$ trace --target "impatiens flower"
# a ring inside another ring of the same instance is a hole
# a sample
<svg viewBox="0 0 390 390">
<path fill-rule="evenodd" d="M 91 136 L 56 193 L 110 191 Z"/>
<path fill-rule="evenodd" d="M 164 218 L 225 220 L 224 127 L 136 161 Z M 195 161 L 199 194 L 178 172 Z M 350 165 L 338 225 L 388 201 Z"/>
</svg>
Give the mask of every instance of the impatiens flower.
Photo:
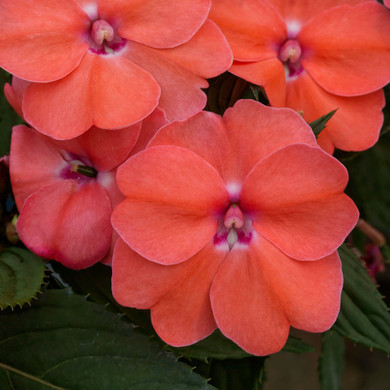
<svg viewBox="0 0 390 390">
<path fill-rule="evenodd" d="M 132 150 L 136 150 L 146 145 L 146 137 L 150 138 L 161 125 L 167 123 L 162 112 L 157 111 L 137 125 L 113 132 L 96 128 L 92 128 L 77 138 L 67 141 L 57 141 L 43 135 L 24 125 L 14 127 L 12 135 L 10 157 L 10 176 L 15 199 L 20 215 L 17 225 L 19 236 L 27 247 L 42 257 L 56 260 L 70 268 L 79 269 L 88 267 L 99 261 L 110 262 L 111 249 L 118 238 L 111 226 L 110 220 L 113 207 L 123 199 L 123 195 L 118 190 L 115 179 L 116 169 L 129 155 Z"/>
<path fill-rule="evenodd" d="M 209 86 L 205 79 L 216 76 L 228 69 L 232 60 L 230 48 L 218 27 L 207 18 L 211 0 L 154 1 L 116 0 L 33 0 L 0 0 L 0 66 L 16 76 L 30 82 L 24 94 L 22 108 L 25 119 L 36 129 L 57 139 L 69 139 L 80 135 L 92 126 L 109 129 L 123 128 L 143 119 L 154 110 L 157 105 L 164 110 L 169 119 L 183 119 L 198 112 L 205 106 L 206 96 L 200 89 Z"/>
<path fill-rule="evenodd" d="M 217 327 L 228 337 L 250 353 L 263 356 L 280 350 L 286 342 L 290 326 L 314 332 L 322 332 L 332 325 L 338 315 L 342 282 L 340 262 L 336 250 L 357 221 L 358 213 L 354 204 L 343 192 L 347 182 L 347 170 L 335 159 L 319 148 L 311 129 L 298 114 L 289 109 L 270 108 L 249 100 L 238 102 L 221 117 L 209 112 L 202 112 L 187 120 L 166 125 L 153 138 L 147 148 L 129 159 L 117 170 L 118 187 L 126 198 L 113 210 L 112 223 L 121 237 L 114 251 L 112 285 L 114 297 L 122 305 L 151 310 L 151 318 L 156 331 L 169 345 L 182 346 L 196 342 L 212 333 Z"/>
<path fill-rule="evenodd" d="M 289 107 L 302 113 L 305 120 L 310 122 L 334 110 L 338 110 L 318 139 L 319 144 L 328 152 L 333 152 L 334 148 L 359 151 L 372 146 L 377 140 L 383 120 L 382 109 L 385 103 L 382 89 L 390 80 L 390 12 L 374 0 L 337 0 L 315 1 L 298 0 L 294 1 L 274 0 L 215 0 L 209 15 L 221 28 L 232 47 L 234 62 L 229 71 L 245 80 L 263 86 L 272 107 Z"/>
</svg>

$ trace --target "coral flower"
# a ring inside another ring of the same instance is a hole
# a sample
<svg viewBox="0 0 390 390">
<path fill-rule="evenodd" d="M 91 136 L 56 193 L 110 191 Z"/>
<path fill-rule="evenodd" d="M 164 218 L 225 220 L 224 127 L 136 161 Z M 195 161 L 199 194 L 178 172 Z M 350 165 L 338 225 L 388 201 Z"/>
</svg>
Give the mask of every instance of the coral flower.
<svg viewBox="0 0 390 390">
<path fill-rule="evenodd" d="M 0 66 L 16 76 L 30 82 L 23 97 L 23 113 L 26 121 L 39 131 L 57 139 L 69 139 L 80 135 L 93 125 L 100 128 L 113 129 L 126 127 L 144 118 L 153 111 L 158 104 L 170 119 L 183 119 L 198 112 L 205 106 L 207 96 L 200 90 L 208 86 L 205 78 L 213 77 L 223 72 L 230 66 L 232 59 L 231 51 L 224 37 L 217 26 L 207 18 L 211 2 L 207 0 L 158 1 L 152 0 L 137 1 L 133 0 L 33 0 L 0 0 Z"/>
<path fill-rule="evenodd" d="M 376 1 L 346 0 L 307 1 L 255 0 L 214 0 L 209 17 L 220 26 L 233 50 L 234 62 L 229 71 L 248 81 L 263 86 L 271 105 L 277 107 L 289 107 L 302 113 L 306 121 L 310 122 L 333 110 L 339 109 L 319 137 L 319 144 L 331 154 L 335 148 L 358 151 L 372 146 L 377 140 L 383 120 L 382 109 L 385 103 L 382 89 L 390 80 L 390 12 Z"/>
<path fill-rule="evenodd" d="M 113 207 L 123 199 L 123 195 L 118 190 L 115 179 L 116 169 L 130 154 L 145 145 L 145 136 L 150 138 L 162 123 L 166 123 L 164 115 L 157 110 L 142 123 L 114 132 L 96 128 L 92 128 L 77 138 L 67 141 L 56 141 L 23 125 L 14 127 L 12 135 L 10 157 L 10 176 L 16 203 L 20 214 L 17 225 L 19 236 L 26 246 L 42 257 L 57 260 L 69 268 L 76 269 L 86 268 L 103 259 L 106 263 L 111 261 L 112 248 L 118 236 L 112 229 L 110 220 Z"/>
<path fill-rule="evenodd" d="M 163 127 L 151 141 L 147 148 L 129 159 L 117 170 L 118 187 L 127 198 L 113 210 L 112 223 L 121 237 L 114 251 L 112 285 L 114 297 L 122 305 L 151 310 L 152 323 L 160 337 L 170 345 L 181 346 L 196 342 L 213 332 L 217 327 L 228 337 L 251 354 L 264 355 L 276 352 L 285 344 L 291 326 L 313 332 L 322 332 L 332 325 L 338 315 L 342 280 L 340 262 L 336 250 L 357 221 L 358 213 L 354 204 L 343 192 L 347 182 L 347 170 L 335 159 L 318 147 L 311 129 L 298 114 L 289 109 L 270 108 L 253 101 L 247 100 L 238 102 L 221 117 L 209 112 L 202 112 L 182 122 L 174 122 Z"/>
</svg>

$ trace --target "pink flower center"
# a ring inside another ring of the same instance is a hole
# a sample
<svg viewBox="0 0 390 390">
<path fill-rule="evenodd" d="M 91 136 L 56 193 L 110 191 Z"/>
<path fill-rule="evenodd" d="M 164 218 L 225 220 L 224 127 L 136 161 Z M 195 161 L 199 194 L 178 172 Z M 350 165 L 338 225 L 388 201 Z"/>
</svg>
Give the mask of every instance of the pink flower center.
<svg viewBox="0 0 390 390">
<path fill-rule="evenodd" d="M 71 160 L 67 161 L 67 165 L 61 170 L 60 175 L 61 178 L 67 180 L 71 179 L 72 180 L 76 180 L 80 184 L 84 183 L 92 179 L 97 177 L 98 172 L 91 166 L 86 162 L 80 161 L 83 160 L 76 157 L 78 156 L 72 156 L 73 158 Z"/>
<path fill-rule="evenodd" d="M 281 47 L 279 51 L 279 58 L 284 64 L 286 72 L 286 77 L 293 77 L 298 75 L 304 70 L 301 64 L 302 54 L 302 49 L 298 41 L 294 39 L 288 39 Z"/>
<path fill-rule="evenodd" d="M 90 51 L 96 54 L 105 55 L 110 54 L 114 54 L 123 48 L 126 44 L 126 39 L 120 37 L 117 33 L 113 26 L 105 20 L 96 19 L 93 23 L 90 31 L 89 38 Z"/>
<path fill-rule="evenodd" d="M 229 207 L 222 217 L 219 220 L 219 225 L 216 233 L 213 239 L 213 243 L 218 246 L 227 244 L 230 251 L 236 243 L 248 246 L 252 238 L 252 222 L 247 216 L 246 217 L 237 203 L 231 203 Z"/>
</svg>

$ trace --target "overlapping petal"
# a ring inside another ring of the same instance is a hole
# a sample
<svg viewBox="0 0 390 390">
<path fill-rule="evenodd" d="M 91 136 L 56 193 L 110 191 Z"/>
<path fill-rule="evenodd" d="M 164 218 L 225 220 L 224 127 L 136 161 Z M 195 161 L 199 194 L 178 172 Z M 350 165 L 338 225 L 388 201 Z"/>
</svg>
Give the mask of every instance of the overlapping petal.
<svg viewBox="0 0 390 390">
<path fill-rule="evenodd" d="M 289 258 L 266 240 L 256 237 L 248 250 L 233 248 L 219 268 L 212 285 L 210 292 L 213 312 L 218 326 L 222 332 L 248 352 L 257 355 L 266 355 L 277 352 L 284 346 L 291 325 L 297 328 L 313 332 L 322 332 L 330 328 L 337 316 L 339 310 L 342 281 L 341 264 L 336 252 L 326 258 L 311 262 L 302 262 Z"/>
<path fill-rule="evenodd" d="M 132 157 L 118 169 L 117 180 L 119 188 L 123 192 L 127 199 L 119 205 L 113 212 L 112 221 L 114 227 L 126 243 L 137 252 L 148 259 L 164 264 L 173 264 L 186 260 L 203 248 L 216 232 L 217 224 L 215 216 L 219 211 L 228 205 L 228 195 L 221 178 L 214 168 L 194 153 L 188 150 L 174 146 L 154 146 L 143 151 Z"/>
<path fill-rule="evenodd" d="M 144 309 L 151 308 L 151 315 L 154 328 L 162 339 L 171 345 L 180 346 L 191 344 L 209 335 L 216 327 L 210 304 L 209 291 L 212 280 L 219 265 L 226 253 L 222 251 L 215 250 L 211 244 L 207 246 L 189 260 L 179 264 L 168 266 L 157 264 L 143 258 L 129 248 L 121 239 L 116 246 L 113 262 L 113 294 L 116 300 L 123 305 Z"/>
<path fill-rule="evenodd" d="M 255 84 L 260 85 L 264 88 L 268 99 L 271 105 L 277 107 L 282 107 L 286 106 L 286 87 L 285 70 L 283 65 L 278 58 L 272 58 L 256 62 L 242 62 L 234 61 L 229 71 L 237 76 Z"/>
<path fill-rule="evenodd" d="M 48 139 L 31 129 L 23 125 L 13 127 L 13 131 L 10 155 L 10 173 L 15 200 L 20 211 L 26 198 L 41 187 L 61 181 L 60 174 L 61 170 L 67 165 L 59 151 L 52 145 Z"/>
<path fill-rule="evenodd" d="M 346 169 L 336 160 L 318 148 L 313 148 L 306 145 L 290 145 L 276 152 L 268 158 L 258 163 L 248 176 L 243 186 L 240 203 L 244 209 L 252 211 L 255 215 L 253 223 L 255 230 L 270 241 L 289 256 L 296 259 L 309 260 L 318 259 L 329 255 L 338 248 L 357 222 L 358 212 L 352 200 L 343 193 L 348 178 Z"/>
<path fill-rule="evenodd" d="M 337 148 L 348 151 L 357 151 L 364 150 L 374 145 L 379 137 L 379 133 L 383 123 L 383 118 L 382 109 L 385 103 L 384 94 L 382 90 L 373 92 L 369 94 L 353 97 L 343 97 L 328 93 L 315 82 L 306 71 L 298 77 L 289 81 L 287 85 L 287 94 L 286 105 L 297 111 L 302 112 L 306 121 L 311 122 L 337 108 L 337 111 L 320 134 L 318 140 L 319 145 L 329 153 L 333 153 L 334 148 Z"/>
<path fill-rule="evenodd" d="M 93 54 L 87 53 L 79 67 L 67 77 L 49 84 L 32 83 L 26 90 L 23 102 L 23 110 L 26 120 L 40 131 L 57 139 L 69 139 L 80 135 L 93 125 L 102 128 L 119 128 L 127 126 L 142 119 L 154 110 L 158 102 L 160 89 L 154 79 L 144 70 L 127 60 L 119 56 L 105 57 Z M 128 94 L 132 90 L 136 90 L 138 94 Z"/>
<path fill-rule="evenodd" d="M 40 82 L 52 81 L 64 77 L 78 66 L 88 48 L 88 44 L 83 38 L 82 34 L 89 24 L 89 20 L 86 14 L 73 1 L 59 0 L 54 2 L 49 0 L 35 0 L 33 5 L 23 0 L 3 0 L 0 4 L 0 66 L 15 75 L 26 80 Z"/>
<path fill-rule="evenodd" d="M 302 143 L 314 146 L 316 145 L 315 137 L 309 127 L 302 118 L 290 109 L 277 109 L 264 106 L 254 101 L 247 100 L 237 101 L 234 107 L 226 110 L 223 119 L 232 151 L 230 156 L 226 160 L 231 162 L 231 170 L 229 173 L 229 178 L 234 181 L 242 182 L 256 163 L 277 150 L 291 143 Z"/>
<path fill-rule="evenodd" d="M 306 23 L 299 34 L 299 42 L 310 51 L 302 60 L 302 64 L 319 85 L 329 92 L 343 96 L 354 96 L 372 92 L 385 86 L 390 81 L 390 69 L 388 65 L 390 61 L 390 12 L 376 1 L 359 4 L 355 7 L 345 6 L 336 7 L 323 12 Z"/>
<path fill-rule="evenodd" d="M 27 87 L 30 83 L 26 81 L 14 76 L 12 79 L 12 85 L 6 83 L 4 86 L 4 94 L 8 102 L 13 108 L 21 118 L 23 118 L 22 103 L 23 96 Z"/>
<path fill-rule="evenodd" d="M 340 260 L 336 251 L 325 258 L 310 262 L 298 261 L 286 256 L 266 240 L 260 239 L 253 242 L 253 250 L 256 254 L 258 261 L 258 267 L 262 268 L 270 286 L 276 295 L 291 326 L 310 332 L 324 332 L 332 326 L 338 315 L 340 304 L 340 298 L 343 282 Z"/>
<path fill-rule="evenodd" d="M 210 6 L 210 0 L 181 0 L 180 2 L 173 0 L 166 0 L 162 2 L 158 0 L 104 0 L 99 2 L 99 10 L 101 14 L 109 20 L 117 21 L 119 35 L 145 45 L 156 48 L 168 48 L 180 45 L 190 39 L 202 25 L 207 17 Z"/>
<path fill-rule="evenodd" d="M 159 54 L 172 60 L 181 66 L 195 74 L 204 78 L 212 78 L 222 73 L 228 69 L 232 62 L 232 54 L 229 46 L 225 38 L 215 23 L 207 19 L 199 30 L 190 40 L 183 44 L 172 49 L 159 50 Z"/>
<path fill-rule="evenodd" d="M 24 203 L 17 225 L 19 236 L 26 246 L 39 255 L 46 258 L 54 258 L 69 268 L 76 269 L 86 268 L 101 260 L 110 248 L 111 240 L 111 227 L 110 223 L 111 209 L 110 199 L 104 189 L 95 181 L 89 181 L 80 187 L 75 180 L 64 180 L 59 182 L 45 186 L 28 197 Z"/>
<path fill-rule="evenodd" d="M 166 57 L 159 54 L 159 50 L 152 49 L 132 42 L 129 46 L 129 50 L 124 55 L 130 60 L 150 73 L 157 82 L 161 89 L 161 94 L 158 106 L 163 109 L 166 115 L 169 120 L 183 120 L 195 114 L 203 109 L 206 104 L 207 98 L 205 94 L 201 89 L 209 87 L 207 81 L 200 77 Z"/>
<path fill-rule="evenodd" d="M 197 154 L 214 167 L 224 178 L 224 173 L 228 169 L 229 159 L 225 155 L 229 155 L 230 147 L 229 141 L 227 137 L 226 130 L 222 118 L 218 115 L 207 111 L 203 111 L 184 121 L 179 121 L 173 122 L 166 126 L 156 134 L 150 142 L 149 146 L 164 145 L 174 145 L 188 149 Z"/>
<path fill-rule="evenodd" d="M 299 28 L 307 21 L 312 17 L 330 8 L 339 6 L 340 5 L 349 5 L 353 6 L 367 1 L 376 1 L 374 0 L 324 0 L 320 1 L 300 0 L 291 1 L 279 0 L 268 0 L 268 2 L 274 5 L 279 11 L 285 20 L 295 23 Z"/>
<path fill-rule="evenodd" d="M 257 61 L 275 57 L 278 47 L 278 43 L 282 43 L 286 35 L 286 27 L 284 22 L 276 10 L 265 1 L 261 0 L 247 0 L 244 2 L 240 0 L 232 0 L 228 3 L 224 0 L 213 0 L 209 16 L 221 29 L 225 35 L 232 49 L 235 60 L 244 61 Z"/>
<path fill-rule="evenodd" d="M 281 303 L 273 290 L 261 260 L 253 250 L 241 249 L 233 249 L 219 268 L 210 290 L 210 298 L 215 320 L 219 328 L 225 336 L 232 340 L 247 352 L 257 355 L 266 355 L 277 352 L 283 347 L 288 337 L 290 324 L 285 314 Z"/>
</svg>

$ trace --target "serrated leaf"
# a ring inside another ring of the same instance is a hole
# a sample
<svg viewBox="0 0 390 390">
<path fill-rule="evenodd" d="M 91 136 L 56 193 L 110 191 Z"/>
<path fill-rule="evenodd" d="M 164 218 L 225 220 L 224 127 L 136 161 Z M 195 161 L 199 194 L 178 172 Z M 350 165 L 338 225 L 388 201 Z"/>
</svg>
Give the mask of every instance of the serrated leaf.
<svg viewBox="0 0 390 390">
<path fill-rule="evenodd" d="M 212 389 L 203 378 L 193 372 L 191 367 L 178 361 L 174 355 L 165 351 L 147 337 L 135 331 L 133 326 L 118 315 L 108 311 L 101 305 L 89 302 L 83 297 L 67 293 L 66 290 L 49 290 L 29 309 L 18 312 L 0 313 L 0 389 L 7 388 L 4 372 L 6 372 L 13 389 L 34 389 L 101 390 L 120 390 L 124 389 L 151 390 L 177 389 L 183 390 Z"/>
<path fill-rule="evenodd" d="M 341 300 L 341 307 L 339 315 L 336 322 L 332 328 L 341 335 L 348 338 L 353 341 L 390 353 L 390 313 L 380 294 L 357 257 L 344 244 L 339 250 L 344 276 L 344 285 Z"/>
<path fill-rule="evenodd" d="M 45 268 L 44 261 L 33 253 L 24 249 L 13 247 L 4 250 L 0 255 L 0 308 L 20 306 L 27 302 L 30 302 L 33 297 L 35 297 L 43 282 Z"/>
<path fill-rule="evenodd" d="M 341 382 L 344 366 L 344 341 L 337 333 L 328 331 L 323 334 L 322 341 L 322 349 L 319 361 L 319 375 L 322 390 L 341 390 Z"/>
<path fill-rule="evenodd" d="M 316 137 L 318 137 L 321 131 L 325 128 L 327 123 L 333 116 L 336 113 L 337 109 L 334 110 L 309 123 L 309 125 L 312 129 Z"/>
<path fill-rule="evenodd" d="M 90 298 L 96 302 L 103 303 L 108 303 L 127 316 L 132 323 L 136 324 L 143 333 L 158 337 L 155 332 L 151 323 L 150 318 L 149 311 L 123 307 L 116 303 L 111 293 L 111 268 L 98 264 L 85 270 L 77 271 L 73 271 L 65 268 L 57 264 L 52 264 L 60 273 L 76 292 L 88 294 Z M 197 343 L 190 346 L 178 348 L 167 346 L 167 348 L 189 359 L 195 359 L 206 361 L 211 358 L 218 359 L 241 359 L 246 357 L 253 356 L 244 351 L 233 342 L 225 337 L 218 329 L 213 334 Z M 283 350 L 284 351 L 300 353 L 313 351 L 313 347 L 301 341 L 300 339 L 290 336 Z"/>
</svg>

